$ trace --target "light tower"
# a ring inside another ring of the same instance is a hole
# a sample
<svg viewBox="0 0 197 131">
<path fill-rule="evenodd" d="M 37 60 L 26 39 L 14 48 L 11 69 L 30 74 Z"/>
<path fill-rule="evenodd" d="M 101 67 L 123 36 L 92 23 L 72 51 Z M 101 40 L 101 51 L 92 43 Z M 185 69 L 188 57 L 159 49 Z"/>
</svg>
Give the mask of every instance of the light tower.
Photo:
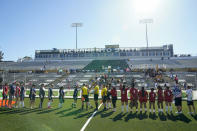
<svg viewBox="0 0 197 131">
<path fill-rule="evenodd" d="M 72 23 L 71 27 L 75 27 L 76 29 L 76 51 L 77 49 L 77 29 L 78 27 L 82 27 L 84 25 L 81 23 Z"/>
<path fill-rule="evenodd" d="M 145 24 L 146 26 L 146 37 L 147 49 L 147 51 L 149 46 L 148 37 L 148 30 L 147 26 L 149 23 L 153 23 L 153 19 L 141 19 L 140 22 L 140 24 Z"/>
</svg>

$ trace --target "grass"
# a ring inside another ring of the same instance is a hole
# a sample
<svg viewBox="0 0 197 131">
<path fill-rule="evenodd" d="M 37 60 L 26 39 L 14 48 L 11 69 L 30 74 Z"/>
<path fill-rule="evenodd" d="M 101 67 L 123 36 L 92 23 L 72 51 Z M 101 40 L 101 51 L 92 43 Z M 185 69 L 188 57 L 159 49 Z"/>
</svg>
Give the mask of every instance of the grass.
<svg viewBox="0 0 197 131">
<path fill-rule="evenodd" d="M 137 112 L 129 113 L 121 113 L 120 102 L 118 102 L 118 109 L 115 113 L 110 110 L 104 112 L 100 111 L 97 114 L 92 120 L 90 124 L 87 126 L 87 130 L 90 131 L 92 130 L 97 131 L 104 130 L 109 131 L 107 130 L 120 131 L 148 131 L 159 131 L 157 130 L 164 131 L 186 131 L 184 130 L 194 131 L 196 130 L 197 120 L 197 115 L 193 116 L 187 114 L 188 110 L 186 103 L 187 102 L 183 102 L 183 115 L 178 115 L 174 113 L 175 111 L 175 107 L 173 106 L 173 114 L 168 113 L 168 116 L 165 112 L 164 115 L 158 115 L 158 112 L 154 115 L 148 112 L 146 113 L 135 113 Z M 197 106 L 197 104 L 194 105 Z"/>
<path fill-rule="evenodd" d="M 58 104 L 58 99 L 54 99 L 52 106 L 54 107 L 51 110 L 46 108 L 47 103 L 47 99 L 45 99 L 44 104 L 44 108 L 40 109 L 36 108 L 31 110 L 29 108 L 29 99 L 25 99 L 25 103 L 27 107 L 23 109 L 15 109 L 7 110 L 9 109 L 0 108 L 0 126 L 1 124 L 0 130 L 9 131 L 27 131 L 25 130 L 34 131 L 79 131 L 83 126 L 87 120 L 92 114 L 94 112 L 94 108 L 87 111 L 80 111 L 81 103 L 79 99 L 78 102 L 77 108 L 71 108 L 71 104 L 74 101 L 70 99 L 66 99 L 63 108 L 57 108 Z M 148 131 L 161 130 L 159 131 L 167 130 L 169 131 L 196 130 L 197 120 L 197 116 L 191 116 L 187 114 L 188 110 L 187 105 L 186 107 L 186 102 L 183 102 L 183 111 L 184 115 L 179 115 L 175 114 L 175 109 L 172 114 L 167 115 L 164 112 L 164 115 L 158 115 L 158 113 L 154 116 L 148 112 L 147 114 L 141 113 L 143 114 L 137 113 L 125 113 L 121 114 L 120 111 L 121 110 L 120 101 L 118 101 L 117 104 L 118 107 L 116 112 L 112 112 L 111 110 L 103 111 L 103 105 L 99 110 L 96 115 L 91 121 L 87 127 L 85 131 L 93 131 L 91 130 L 98 131 L 103 130 L 107 131 L 111 130 L 116 131 L 138 131 L 144 130 Z M 36 104 L 38 107 L 39 99 L 36 99 Z M 94 106 L 92 99 L 91 102 Z M 196 107 L 197 107 L 196 101 L 195 103 Z"/>
</svg>

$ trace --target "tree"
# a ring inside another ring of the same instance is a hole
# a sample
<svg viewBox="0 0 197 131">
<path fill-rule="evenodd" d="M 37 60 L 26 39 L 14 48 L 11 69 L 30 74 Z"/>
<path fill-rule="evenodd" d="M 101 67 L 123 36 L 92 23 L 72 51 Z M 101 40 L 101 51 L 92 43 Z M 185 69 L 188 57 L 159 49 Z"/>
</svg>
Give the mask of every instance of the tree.
<svg viewBox="0 0 197 131">
<path fill-rule="evenodd" d="M 0 63 L 3 59 L 3 56 L 4 54 L 1 50 L 0 52 Z"/>
</svg>

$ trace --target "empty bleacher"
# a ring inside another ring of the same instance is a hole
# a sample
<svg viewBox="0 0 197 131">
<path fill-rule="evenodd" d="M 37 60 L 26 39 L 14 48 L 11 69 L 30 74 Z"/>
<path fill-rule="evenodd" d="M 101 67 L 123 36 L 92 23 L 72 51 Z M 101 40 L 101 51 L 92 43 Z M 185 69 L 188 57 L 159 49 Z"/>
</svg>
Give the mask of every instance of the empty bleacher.
<svg viewBox="0 0 197 131">
<path fill-rule="evenodd" d="M 101 71 L 106 70 L 102 68 L 105 67 L 105 68 L 109 66 L 111 66 L 111 69 L 123 69 L 121 70 L 128 68 L 128 65 L 125 60 L 94 60 L 90 63 L 85 67 L 84 66 L 84 70 L 94 70 Z"/>
</svg>

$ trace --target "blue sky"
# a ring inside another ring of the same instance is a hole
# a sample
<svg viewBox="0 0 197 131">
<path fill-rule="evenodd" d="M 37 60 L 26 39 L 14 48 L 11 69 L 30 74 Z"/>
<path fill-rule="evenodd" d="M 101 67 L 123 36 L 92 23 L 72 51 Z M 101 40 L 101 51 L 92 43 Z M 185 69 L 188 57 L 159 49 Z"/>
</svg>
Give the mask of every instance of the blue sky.
<svg viewBox="0 0 197 131">
<path fill-rule="evenodd" d="M 146 46 L 145 35 L 145 25 L 139 23 L 139 19 L 152 18 L 154 22 L 148 25 L 148 33 L 150 46 L 159 46 L 165 44 L 174 44 L 175 53 L 189 53 L 197 56 L 197 15 L 196 0 L 148 0 L 152 2 L 147 3 L 146 0 L 0 0 L 0 50 L 3 50 L 5 60 L 16 60 L 19 58 L 26 56 L 33 56 L 36 49 L 48 49 L 57 48 L 64 49 L 68 48 L 71 49 L 75 48 L 75 30 L 71 27 L 71 23 L 76 22 L 82 22 L 83 26 L 78 31 L 78 48 L 102 47 L 106 44 L 118 44 L 122 47 L 141 47 Z"/>
</svg>

